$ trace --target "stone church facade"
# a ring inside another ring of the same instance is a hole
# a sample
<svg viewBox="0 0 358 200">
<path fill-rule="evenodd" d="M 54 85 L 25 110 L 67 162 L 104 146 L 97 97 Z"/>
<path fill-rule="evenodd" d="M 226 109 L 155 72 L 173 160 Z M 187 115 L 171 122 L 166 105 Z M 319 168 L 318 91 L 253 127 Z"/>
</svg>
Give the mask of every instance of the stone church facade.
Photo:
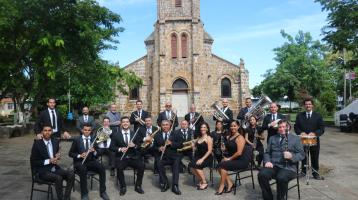
<svg viewBox="0 0 358 200">
<path fill-rule="evenodd" d="M 188 108 L 193 102 L 196 106 L 198 112 L 202 112 L 205 115 L 211 115 L 211 106 L 215 101 L 219 101 L 223 98 L 227 98 L 231 108 L 235 113 L 243 104 L 245 98 L 250 96 L 249 85 L 249 75 L 242 58 L 239 65 L 234 64 L 212 53 L 213 38 L 205 31 L 204 26 L 200 18 L 200 0 L 157 0 L 157 20 L 154 26 L 154 30 L 145 41 L 147 54 L 126 66 L 125 70 L 132 71 L 143 80 L 143 86 L 133 89 L 128 96 L 118 93 L 117 103 L 121 112 L 125 114 L 134 110 L 136 100 L 140 98 L 143 102 L 144 109 L 150 111 L 152 115 L 156 115 L 164 109 L 164 105 L 167 101 L 172 102 L 173 108 L 177 110 L 179 118 L 188 112 Z"/>
</svg>

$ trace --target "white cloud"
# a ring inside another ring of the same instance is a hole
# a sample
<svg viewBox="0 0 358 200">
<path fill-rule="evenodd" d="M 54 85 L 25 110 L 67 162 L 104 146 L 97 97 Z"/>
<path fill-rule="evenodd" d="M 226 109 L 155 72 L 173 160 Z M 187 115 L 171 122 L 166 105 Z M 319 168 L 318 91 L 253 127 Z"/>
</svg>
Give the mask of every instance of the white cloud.
<svg viewBox="0 0 358 200">
<path fill-rule="evenodd" d="M 280 30 L 284 30 L 289 33 L 295 33 L 299 30 L 306 32 L 319 32 L 321 28 L 325 25 L 325 21 L 326 17 L 324 13 L 320 13 L 318 14 L 308 15 L 290 19 L 285 19 L 268 23 L 255 25 L 248 27 L 244 30 L 232 33 L 219 35 L 216 38 L 216 42 L 221 43 L 229 43 L 247 40 L 249 39 L 264 38 L 269 38 L 274 36 L 278 36 L 280 34 Z"/>
</svg>

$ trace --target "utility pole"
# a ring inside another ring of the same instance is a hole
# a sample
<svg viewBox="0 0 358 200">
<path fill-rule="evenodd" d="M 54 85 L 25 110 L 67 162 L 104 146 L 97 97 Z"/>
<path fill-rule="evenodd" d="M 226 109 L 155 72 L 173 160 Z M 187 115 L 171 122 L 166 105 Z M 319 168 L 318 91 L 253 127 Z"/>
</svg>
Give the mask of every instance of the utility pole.
<svg viewBox="0 0 358 200">
<path fill-rule="evenodd" d="M 346 86 L 347 82 L 346 84 L 346 60 L 345 55 L 346 57 L 346 51 L 344 47 L 343 52 L 343 61 L 344 67 L 343 65 L 344 69 L 344 76 L 343 74 L 344 82 L 344 107 L 345 107 L 347 103 Z"/>
</svg>

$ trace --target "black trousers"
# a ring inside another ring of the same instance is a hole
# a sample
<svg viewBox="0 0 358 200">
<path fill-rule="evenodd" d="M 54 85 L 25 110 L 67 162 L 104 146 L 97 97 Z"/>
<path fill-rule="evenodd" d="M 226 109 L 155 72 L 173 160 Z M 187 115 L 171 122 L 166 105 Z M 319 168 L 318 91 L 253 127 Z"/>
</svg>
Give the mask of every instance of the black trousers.
<svg viewBox="0 0 358 200">
<path fill-rule="evenodd" d="M 61 168 L 57 168 L 54 173 L 49 171 L 39 173 L 39 178 L 42 180 L 55 183 L 55 187 L 58 199 L 61 200 L 66 199 L 64 200 L 70 199 L 72 187 L 73 187 L 74 179 L 74 172 L 69 170 L 65 170 Z M 63 180 L 66 180 L 66 185 L 65 194 L 63 197 Z"/>
<path fill-rule="evenodd" d="M 114 169 L 115 167 L 116 152 L 111 151 L 109 148 L 100 148 L 100 150 L 102 154 L 103 155 L 107 155 L 108 157 L 109 165 L 111 169 Z"/>
<path fill-rule="evenodd" d="M 88 194 L 87 183 L 87 173 L 88 171 L 92 171 L 98 173 L 99 175 L 100 190 L 100 194 L 106 191 L 106 184 L 105 186 L 106 180 L 106 174 L 104 166 L 96 160 L 91 160 L 93 161 L 86 161 L 83 165 L 81 164 L 83 163 L 79 162 L 74 163 L 74 167 L 76 171 L 76 175 L 77 173 L 80 177 L 81 195 L 82 196 Z"/>
<path fill-rule="evenodd" d="M 123 158 L 123 160 L 120 160 L 120 158 L 116 158 L 117 170 L 117 177 L 119 181 L 120 185 L 120 187 L 126 187 L 124 172 L 125 168 L 128 167 L 128 166 L 133 168 L 136 169 L 137 175 L 137 177 L 135 185 L 136 187 L 142 185 L 142 181 L 144 172 L 144 164 L 142 158 L 135 159 L 127 158 Z"/>
<path fill-rule="evenodd" d="M 263 167 L 258 174 L 258 180 L 262 191 L 262 195 L 264 200 L 273 200 L 273 196 L 270 184 L 270 180 L 272 179 L 276 179 L 277 195 L 277 200 L 283 200 L 287 194 L 289 181 L 296 177 L 296 172 L 282 168 L 275 167 L 273 168 L 269 168 Z"/>
<path fill-rule="evenodd" d="M 157 160 L 159 175 L 159 180 L 160 184 L 168 184 L 168 179 L 166 175 L 166 173 L 165 166 L 169 166 L 168 165 L 172 166 L 172 184 L 174 185 L 178 185 L 179 179 L 179 170 L 181 161 L 181 157 L 175 157 L 171 158 L 164 156 L 162 160 L 160 160 L 160 157 L 157 157 L 158 161 Z"/>
<path fill-rule="evenodd" d="M 316 146 L 313 146 L 309 147 L 309 151 L 308 154 L 310 155 L 311 159 L 311 165 L 314 170 L 318 172 L 319 170 L 319 159 L 320 143 L 318 139 Z M 302 160 L 302 172 L 306 173 L 306 169 L 305 166 L 307 162 L 307 159 L 306 156 L 304 160 Z M 308 151 L 308 147 L 304 147 L 305 153 Z M 314 175 L 317 174 L 316 172 L 312 171 L 313 176 Z"/>
</svg>

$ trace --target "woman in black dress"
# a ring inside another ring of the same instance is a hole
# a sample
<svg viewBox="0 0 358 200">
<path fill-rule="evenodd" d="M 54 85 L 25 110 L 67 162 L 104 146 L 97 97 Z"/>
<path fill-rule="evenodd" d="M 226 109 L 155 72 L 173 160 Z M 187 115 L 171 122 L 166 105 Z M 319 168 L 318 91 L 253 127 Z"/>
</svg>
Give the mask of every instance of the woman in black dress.
<svg viewBox="0 0 358 200">
<path fill-rule="evenodd" d="M 199 190 L 203 190 L 207 188 L 208 186 L 203 169 L 204 168 L 212 166 L 213 160 L 212 153 L 213 145 L 213 141 L 211 137 L 210 136 L 210 131 L 209 126 L 205 121 L 200 127 L 200 134 L 195 143 L 193 144 L 194 152 L 193 160 L 189 163 L 189 167 L 191 168 L 193 173 L 200 181 L 200 182 L 197 188 Z"/>
<path fill-rule="evenodd" d="M 218 189 L 215 195 L 220 195 L 225 192 L 226 193 L 230 193 L 233 189 L 234 185 L 232 181 L 228 175 L 228 171 L 235 171 L 241 169 L 246 169 L 249 165 L 252 153 L 252 149 L 250 145 L 246 145 L 246 142 L 244 136 L 244 130 L 240 127 L 240 123 L 236 121 L 232 121 L 230 124 L 230 133 L 225 141 L 225 149 L 222 149 L 227 152 L 227 156 L 224 156 L 222 161 L 218 165 L 218 170 L 221 177 L 220 184 Z"/>
<path fill-rule="evenodd" d="M 255 116 L 250 116 L 249 120 L 249 124 L 250 124 L 245 131 L 245 139 L 247 143 L 247 144 L 251 145 L 253 149 L 253 153 L 256 158 L 257 164 L 257 166 L 260 166 L 262 162 L 263 159 L 264 149 L 263 145 L 261 141 L 262 140 L 266 139 L 265 138 L 263 134 L 263 130 L 261 126 L 257 125 L 257 120 Z"/>
<path fill-rule="evenodd" d="M 225 135 L 225 131 L 223 127 L 223 122 L 221 121 L 216 121 L 215 128 L 215 130 L 211 132 L 211 136 L 213 139 L 213 150 L 215 158 L 219 164 L 221 162 L 223 155 L 221 149 L 222 140 L 224 139 Z"/>
</svg>

